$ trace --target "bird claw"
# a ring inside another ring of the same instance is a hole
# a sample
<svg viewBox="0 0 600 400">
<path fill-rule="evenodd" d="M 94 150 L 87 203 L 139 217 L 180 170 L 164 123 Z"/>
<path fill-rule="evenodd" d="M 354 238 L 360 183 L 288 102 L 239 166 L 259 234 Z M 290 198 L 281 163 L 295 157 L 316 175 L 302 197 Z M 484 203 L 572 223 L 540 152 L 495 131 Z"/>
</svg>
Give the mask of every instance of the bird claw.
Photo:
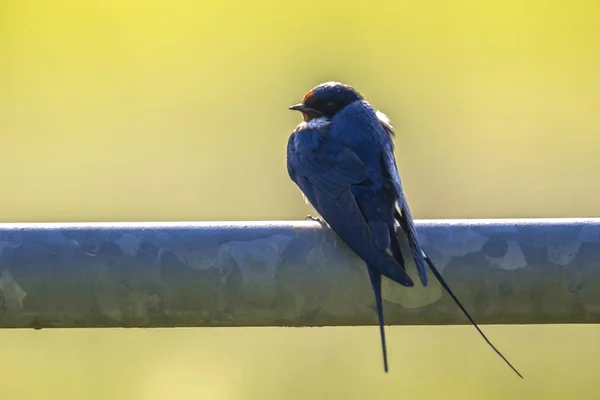
<svg viewBox="0 0 600 400">
<path fill-rule="evenodd" d="M 309 215 L 308 214 L 305 218 L 305 220 L 310 220 L 316 222 L 317 222 L 323 227 L 328 227 L 327 223 L 321 218 L 320 217 L 316 217 Z"/>
</svg>

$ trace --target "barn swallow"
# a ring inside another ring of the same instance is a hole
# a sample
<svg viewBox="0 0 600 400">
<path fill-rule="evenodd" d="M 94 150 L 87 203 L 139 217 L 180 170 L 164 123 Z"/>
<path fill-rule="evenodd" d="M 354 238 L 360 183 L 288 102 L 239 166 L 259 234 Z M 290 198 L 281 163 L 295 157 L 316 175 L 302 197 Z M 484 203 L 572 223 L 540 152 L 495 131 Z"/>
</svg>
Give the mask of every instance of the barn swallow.
<svg viewBox="0 0 600 400">
<path fill-rule="evenodd" d="M 287 166 L 289 175 L 326 224 L 361 258 L 365 261 L 375 297 L 382 347 L 384 370 L 388 372 L 387 350 L 385 337 L 381 285 L 382 274 L 403 286 L 411 287 L 415 283 L 406 273 L 405 262 L 398 240 L 398 233 L 406 236 L 412 257 L 415 261 L 420 281 L 423 286 L 428 286 L 428 268 L 484 339 L 520 378 L 524 378 L 489 340 L 447 284 L 433 263 L 421 248 L 397 168 L 394 153 L 394 129 L 386 116 L 372 107 L 357 90 L 348 85 L 337 82 L 326 82 L 315 87 L 305 95 L 302 102 L 288 108 L 302 113 L 303 120 L 290 135 L 287 147 Z"/>
</svg>

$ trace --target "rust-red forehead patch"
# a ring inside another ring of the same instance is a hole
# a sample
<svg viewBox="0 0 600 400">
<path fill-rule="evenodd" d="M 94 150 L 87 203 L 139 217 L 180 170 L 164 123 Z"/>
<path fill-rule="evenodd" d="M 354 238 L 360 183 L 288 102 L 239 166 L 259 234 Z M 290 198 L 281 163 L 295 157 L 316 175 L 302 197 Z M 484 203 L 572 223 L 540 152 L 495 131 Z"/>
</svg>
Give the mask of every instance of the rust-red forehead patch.
<svg viewBox="0 0 600 400">
<path fill-rule="evenodd" d="M 307 93 L 306 94 L 303 99 L 302 103 L 306 103 L 307 101 L 308 100 L 314 96 L 314 90 L 313 92 L 312 90 Z"/>
</svg>

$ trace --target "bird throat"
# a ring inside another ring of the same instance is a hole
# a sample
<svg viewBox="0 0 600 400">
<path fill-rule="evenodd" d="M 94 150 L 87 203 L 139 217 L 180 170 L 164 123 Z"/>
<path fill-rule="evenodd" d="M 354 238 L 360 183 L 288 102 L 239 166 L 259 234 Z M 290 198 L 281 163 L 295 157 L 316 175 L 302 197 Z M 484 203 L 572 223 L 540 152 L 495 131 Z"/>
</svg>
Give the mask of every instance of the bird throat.
<svg viewBox="0 0 600 400">
<path fill-rule="evenodd" d="M 304 122 L 308 122 L 314 119 L 322 117 L 323 116 L 318 113 L 309 111 L 306 111 L 302 112 Z"/>
</svg>

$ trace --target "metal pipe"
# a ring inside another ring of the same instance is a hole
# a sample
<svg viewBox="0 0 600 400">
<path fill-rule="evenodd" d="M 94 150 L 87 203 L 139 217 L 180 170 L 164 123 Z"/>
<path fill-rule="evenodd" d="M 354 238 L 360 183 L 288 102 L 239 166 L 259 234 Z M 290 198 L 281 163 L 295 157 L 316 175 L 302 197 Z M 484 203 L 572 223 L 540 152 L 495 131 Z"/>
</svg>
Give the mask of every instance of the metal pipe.
<svg viewBox="0 0 600 400">
<path fill-rule="evenodd" d="M 265 326 L 375 325 L 374 300 L 364 264 L 331 231 L 312 221 L 289 222 L 127 223 L 21 224 L 0 224 L 0 328 L 94 327 Z M 479 323 L 490 324 L 600 323 L 600 219 L 520 219 L 516 220 L 423 220 L 415 222 L 423 246 L 455 292 Z M 404 288 L 385 279 L 384 292 L 386 323 L 394 325 L 443 324 L 463 324 L 467 321 L 434 279 L 428 287 Z M 410 274 L 416 276 L 410 257 L 406 257 Z"/>
</svg>

